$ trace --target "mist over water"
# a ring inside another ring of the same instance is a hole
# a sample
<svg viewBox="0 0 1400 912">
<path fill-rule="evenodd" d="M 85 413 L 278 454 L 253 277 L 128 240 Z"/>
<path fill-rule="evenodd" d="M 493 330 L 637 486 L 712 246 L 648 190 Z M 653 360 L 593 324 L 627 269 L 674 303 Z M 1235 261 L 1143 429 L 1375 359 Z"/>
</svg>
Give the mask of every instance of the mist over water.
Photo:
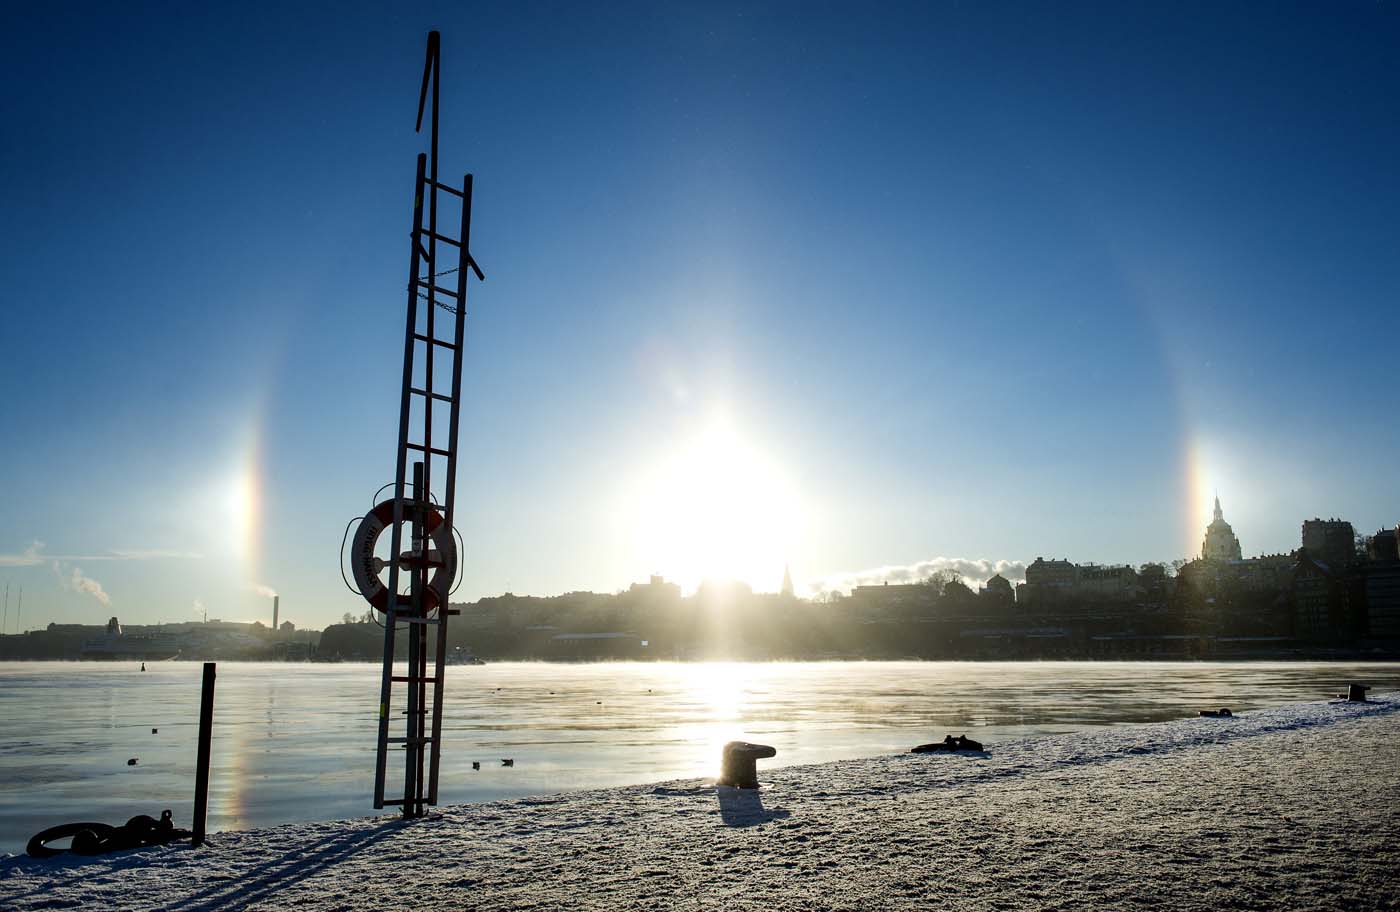
<svg viewBox="0 0 1400 912">
<path fill-rule="evenodd" d="M 565 790 L 715 775 L 721 744 L 738 737 L 775 745 L 779 755 L 760 768 L 899 752 L 949 733 L 966 733 L 989 746 L 1014 737 L 1194 716 L 1199 710 L 1227 706 L 1236 711 L 1333 696 L 1346 681 L 1370 682 L 1378 691 L 1400 689 L 1400 664 L 1382 663 L 837 662 L 833 663 L 505 663 L 447 668 L 441 802 L 454 804 Z M 201 665 L 168 661 L 149 665 L 86 663 L 0 663 L 0 851 L 21 852 L 28 837 L 42 827 L 77 819 L 120 823 L 133 814 L 174 810 L 177 825 L 190 825 Z M 209 827 L 211 831 L 370 815 L 379 666 L 369 664 L 222 663 L 218 668 Z M 390 784 L 400 782 L 401 753 L 390 759 Z"/>
</svg>

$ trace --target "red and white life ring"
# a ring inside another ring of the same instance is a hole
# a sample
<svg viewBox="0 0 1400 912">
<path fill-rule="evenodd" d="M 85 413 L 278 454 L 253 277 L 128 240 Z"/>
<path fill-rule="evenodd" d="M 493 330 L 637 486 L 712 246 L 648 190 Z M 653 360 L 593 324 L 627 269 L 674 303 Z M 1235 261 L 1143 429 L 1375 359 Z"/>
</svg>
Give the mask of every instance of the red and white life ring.
<svg viewBox="0 0 1400 912">
<path fill-rule="evenodd" d="M 387 610 L 390 592 L 378 574 L 388 564 L 374 554 L 380 535 L 393 524 L 395 502 L 391 499 L 378 504 L 361 521 L 352 539 L 351 564 L 353 578 L 359 590 L 372 607 L 382 612 Z M 428 511 L 424 522 L 426 534 L 433 546 L 438 563 L 423 594 L 424 609 L 429 613 L 447 601 L 448 589 L 456 574 L 457 555 L 455 539 L 441 512 L 434 508 Z M 411 534 L 411 527 L 406 521 L 404 532 L 405 541 Z M 406 568 L 406 562 L 401 562 L 401 568 Z"/>
</svg>

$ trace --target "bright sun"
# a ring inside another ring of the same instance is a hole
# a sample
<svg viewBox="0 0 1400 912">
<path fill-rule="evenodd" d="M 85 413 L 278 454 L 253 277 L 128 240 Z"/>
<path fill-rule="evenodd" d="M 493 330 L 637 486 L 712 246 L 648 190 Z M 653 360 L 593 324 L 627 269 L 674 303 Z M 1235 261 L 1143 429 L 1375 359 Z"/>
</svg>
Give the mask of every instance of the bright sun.
<svg viewBox="0 0 1400 912">
<path fill-rule="evenodd" d="M 742 438 L 727 421 L 716 420 L 661 459 L 636 487 L 633 511 L 636 554 L 647 562 L 647 567 L 679 583 L 687 593 L 704 580 L 739 579 L 759 591 L 777 591 L 786 564 L 795 550 L 802 522 L 799 500 L 791 483 L 777 464 Z"/>
</svg>

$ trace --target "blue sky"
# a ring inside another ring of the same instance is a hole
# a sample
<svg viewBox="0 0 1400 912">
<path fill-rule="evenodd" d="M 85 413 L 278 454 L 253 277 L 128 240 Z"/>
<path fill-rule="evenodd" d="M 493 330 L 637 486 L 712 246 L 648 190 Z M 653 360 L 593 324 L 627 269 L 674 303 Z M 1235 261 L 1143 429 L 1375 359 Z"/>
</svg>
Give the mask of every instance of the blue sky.
<svg viewBox="0 0 1400 912">
<path fill-rule="evenodd" d="M 283 617 L 315 627 L 363 607 L 335 570 L 342 529 L 393 471 L 417 85 L 426 30 L 443 31 L 443 175 L 476 174 L 473 247 L 489 278 L 471 291 L 458 513 L 467 548 L 461 596 L 618 589 L 654 570 L 683 580 L 731 572 L 774 590 L 788 560 L 800 585 L 938 557 L 1023 562 L 1041 555 L 1107 563 L 1174 559 L 1197 549 L 1215 488 L 1248 554 L 1296 548 L 1302 518 L 1341 515 L 1366 531 L 1400 520 L 1395 416 L 1400 132 L 1399 11 L 1386 4 L 820 5 L 423 5 L 408 15 L 374 4 L 8 8 L 1 27 L 0 302 L 3 312 L 0 582 L 25 589 L 25 622 L 141 620 L 262 616 L 261 585 L 283 592 Z"/>
</svg>

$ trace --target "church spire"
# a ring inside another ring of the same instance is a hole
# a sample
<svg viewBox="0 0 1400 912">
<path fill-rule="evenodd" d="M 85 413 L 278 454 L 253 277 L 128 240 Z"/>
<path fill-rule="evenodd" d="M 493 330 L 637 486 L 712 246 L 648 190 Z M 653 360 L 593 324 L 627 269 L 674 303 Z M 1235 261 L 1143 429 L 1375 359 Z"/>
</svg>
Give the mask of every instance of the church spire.
<svg viewBox="0 0 1400 912">
<path fill-rule="evenodd" d="M 1229 524 L 1223 519 L 1223 513 L 1217 493 L 1214 499 L 1214 519 L 1207 528 L 1201 555 L 1203 560 L 1214 561 L 1237 561 L 1243 559 L 1239 541 Z"/>
<path fill-rule="evenodd" d="M 794 589 L 789 566 L 785 564 L 784 575 L 781 592 L 782 596 L 790 598 L 794 596 Z"/>
</svg>

